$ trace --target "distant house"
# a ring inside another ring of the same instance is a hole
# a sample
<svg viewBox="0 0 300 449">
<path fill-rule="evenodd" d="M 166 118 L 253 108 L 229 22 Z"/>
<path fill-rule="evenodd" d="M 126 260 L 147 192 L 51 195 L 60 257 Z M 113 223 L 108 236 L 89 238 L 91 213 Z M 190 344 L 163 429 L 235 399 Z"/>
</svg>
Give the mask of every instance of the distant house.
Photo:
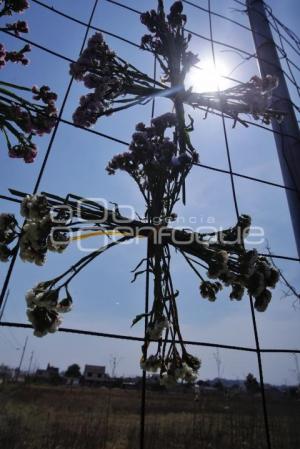
<svg viewBox="0 0 300 449">
<path fill-rule="evenodd" d="M 59 376 L 59 368 L 52 366 L 48 363 L 47 368 L 45 369 L 37 369 L 36 373 L 36 377 L 45 380 L 49 380 L 60 377 Z"/>
<path fill-rule="evenodd" d="M 86 383 L 91 384 L 95 384 L 100 383 L 107 379 L 107 375 L 105 373 L 105 366 L 91 365 L 85 365 L 83 376 L 85 384 Z"/>
</svg>

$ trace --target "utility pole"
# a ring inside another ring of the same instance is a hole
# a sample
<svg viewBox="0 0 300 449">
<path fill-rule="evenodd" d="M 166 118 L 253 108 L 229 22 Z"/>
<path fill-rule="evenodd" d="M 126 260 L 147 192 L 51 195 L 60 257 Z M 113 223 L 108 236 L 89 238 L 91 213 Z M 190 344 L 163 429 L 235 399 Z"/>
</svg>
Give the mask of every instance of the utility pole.
<svg viewBox="0 0 300 449">
<path fill-rule="evenodd" d="M 221 376 L 221 368 L 222 362 L 220 354 L 219 349 L 217 349 L 216 353 L 213 353 L 213 356 L 216 362 L 217 368 L 218 379 L 220 380 Z"/>
<path fill-rule="evenodd" d="M 285 78 L 272 34 L 265 7 L 263 0 L 246 0 L 247 10 L 249 18 L 256 50 L 261 76 L 272 75 L 277 77 L 279 81 L 279 85 L 274 91 L 274 101 L 273 103 L 277 110 L 282 111 L 285 115 L 283 122 L 279 124 L 274 118 L 272 121 L 272 126 L 276 143 L 282 174 L 285 186 L 298 190 L 296 192 L 292 190 L 286 190 L 287 197 L 298 253 L 300 259 L 300 134 L 296 116 L 291 100 Z"/>
<path fill-rule="evenodd" d="M 30 375 L 33 358 L 34 352 L 33 350 L 31 353 L 28 369 L 28 375 Z"/>
<path fill-rule="evenodd" d="M 300 370 L 298 358 L 296 353 L 293 353 L 293 356 L 295 364 L 295 369 L 293 370 L 295 373 L 297 378 L 298 388 L 300 387 Z"/>
<path fill-rule="evenodd" d="M 22 364 L 24 357 L 24 355 L 26 350 L 28 339 L 28 337 L 26 337 L 22 352 L 18 368 L 17 369 L 15 379 L 17 381 L 19 376 Z"/>
<path fill-rule="evenodd" d="M 117 371 L 117 367 L 121 359 L 121 358 L 114 356 L 111 355 L 110 359 L 111 373 L 112 378 L 115 378 L 116 376 Z"/>
</svg>

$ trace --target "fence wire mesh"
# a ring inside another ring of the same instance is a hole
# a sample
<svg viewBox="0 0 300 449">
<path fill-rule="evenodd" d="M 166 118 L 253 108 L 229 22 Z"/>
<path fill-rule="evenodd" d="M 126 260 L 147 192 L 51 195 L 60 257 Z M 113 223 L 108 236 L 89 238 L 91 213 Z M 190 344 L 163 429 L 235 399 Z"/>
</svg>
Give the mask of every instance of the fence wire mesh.
<svg viewBox="0 0 300 449">
<path fill-rule="evenodd" d="M 249 305 L 255 344 L 255 346 L 221 344 L 223 343 L 192 340 L 185 340 L 186 345 L 248 352 L 256 354 L 258 367 L 266 443 L 267 448 L 271 449 L 270 427 L 265 389 L 262 354 L 300 354 L 300 348 L 269 348 L 261 347 L 257 322 L 252 299 L 249 296 Z M 248 33 L 253 32 L 248 25 L 211 9 L 211 0 L 199 4 L 195 1 L 182 0 L 196 13 L 206 15 L 208 24 L 208 35 L 200 34 L 197 30 L 185 30 L 200 41 L 199 46 L 201 53 L 201 42 L 209 42 L 213 64 L 216 65 L 216 47 L 231 51 L 238 55 L 243 60 L 234 69 L 247 62 L 257 59 L 257 54 L 215 38 L 214 18 L 229 23 Z M 112 0 L 96 0 L 90 4 L 90 15 L 87 21 L 69 14 L 45 2 L 37 0 L 31 2 L 42 10 L 46 10 L 68 22 L 73 23 L 81 27 L 84 32 L 80 52 L 84 49 L 90 31 L 97 31 L 141 52 L 141 58 L 145 53 L 137 42 L 108 29 L 104 29 L 93 24 L 96 11 L 106 3 L 112 8 L 120 8 L 138 17 L 141 11 L 120 1 Z M 208 112 L 220 118 L 226 154 L 227 169 L 208 164 L 198 163 L 194 165 L 206 171 L 220 173 L 229 177 L 234 208 L 237 218 L 240 214 L 240 210 L 237 180 L 241 179 L 254 183 L 262 184 L 274 189 L 294 191 L 296 195 L 300 194 L 294 186 L 288 186 L 283 183 L 246 174 L 233 169 L 232 153 L 228 131 L 228 127 L 233 119 L 224 114 L 210 111 Z M 269 23 L 273 31 L 276 47 L 281 59 L 284 74 L 289 83 L 295 90 L 298 102 L 300 95 L 300 88 L 297 81 L 298 73 L 300 69 L 288 52 L 293 51 L 296 58 L 300 56 L 300 41 L 276 17 L 269 6 L 266 6 Z M 47 169 L 50 154 L 56 141 L 59 128 L 64 124 L 71 129 L 76 126 L 64 115 L 74 81 L 72 76 L 68 82 L 62 101 L 56 127 L 52 133 L 31 193 L 37 193 L 41 187 L 41 183 Z M 11 261 L 4 279 L 0 299 L 0 311 L 2 306 L 0 326 L 9 329 L 30 329 L 31 325 L 20 322 L 3 320 L 7 296 L 17 257 L 17 253 Z M 121 333 L 103 332 L 63 327 L 58 330 L 63 333 L 145 343 L 147 320 L 145 320 L 145 330 L 143 338 Z M 20 40 L 31 45 L 43 53 L 48 54 L 68 64 L 75 59 L 43 45 L 36 41 L 15 35 L 8 31 L 3 31 L 12 39 Z M 139 441 L 140 449 L 145 448 L 145 420 L 147 404 L 147 383 L 146 372 L 143 370 L 140 416 L 140 437 Z M 128 142 L 117 136 L 97 130 L 77 127 L 81 131 L 121 145 L 128 146 Z M 300 260 L 296 255 L 266 253 L 259 253 L 273 259 L 287 261 L 298 264 Z M 149 266 L 147 272 L 145 290 L 145 314 L 149 309 Z M 275 133 L 271 128 L 252 121 L 248 120 L 244 122 L 251 127 L 255 127 L 272 134 Z M 18 204 L 22 201 L 3 192 L 0 197 L 3 201 Z M 221 75 L 221 77 L 232 83 L 244 83 L 230 75 Z M 244 3 L 238 0 L 233 0 L 242 13 L 246 13 L 246 7 Z M 156 57 L 153 53 L 154 69 L 154 79 L 157 75 Z M 155 109 L 155 100 L 153 100 L 150 115 L 153 119 Z M 297 115 L 300 110 L 299 105 L 293 103 Z M 194 69 L 202 71 L 201 63 Z M 111 15 L 111 24 L 113 29 L 113 9 Z M 155 7 L 154 0 L 150 6 Z"/>
</svg>

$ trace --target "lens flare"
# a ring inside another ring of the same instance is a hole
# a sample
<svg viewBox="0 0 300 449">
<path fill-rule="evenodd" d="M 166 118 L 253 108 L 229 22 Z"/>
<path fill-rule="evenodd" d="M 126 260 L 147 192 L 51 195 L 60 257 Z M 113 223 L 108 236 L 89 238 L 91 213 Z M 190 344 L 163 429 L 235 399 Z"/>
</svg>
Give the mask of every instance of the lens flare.
<svg viewBox="0 0 300 449">
<path fill-rule="evenodd" d="M 192 87 L 194 92 L 198 92 L 199 93 L 204 92 L 217 91 L 218 89 L 223 90 L 230 86 L 230 81 L 223 77 L 228 75 L 229 70 L 225 63 L 221 61 L 218 61 L 215 66 L 212 60 L 201 60 L 197 66 L 199 68 L 193 67 L 189 73 L 186 78 L 186 88 Z"/>
</svg>

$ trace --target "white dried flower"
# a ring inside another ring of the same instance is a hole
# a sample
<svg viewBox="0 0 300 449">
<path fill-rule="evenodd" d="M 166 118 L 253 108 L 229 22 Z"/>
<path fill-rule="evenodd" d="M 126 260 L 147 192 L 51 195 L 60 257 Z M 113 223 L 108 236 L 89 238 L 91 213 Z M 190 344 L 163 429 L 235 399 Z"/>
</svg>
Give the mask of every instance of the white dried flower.
<svg viewBox="0 0 300 449">
<path fill-rule="evenodd" d="M 54 333 L 58 330 L 60 325 L 61 325 L 63 320 L 62 320 L 61 316 L 58 315 L 56 319 L 54 320 L 53 321 L 50 327 L 49 328 L 48 332 L 50 333 Z"/>
<path fill-rule="evenodd" d="M 68 296 L 60 301 L 57 307 L 57 310 L 61 313 L 66 313 L 70 311 L 71 311 L 72 307 L 73 304 L 72 299 L 70 295 L 68 295 Z"/>
<path fill-rule="evenodd" d="M 29 308 L 34 307 L 35 303 L 34 301 L 36 297 L 36 291 L 35 293 L 34 289 L 29 289 L 31 290 L 28 290 L 25 296 L 26 301 Z"/>
<path fill-rule="evenodd" d="M 163 317 L 160 317 L 153 323 L 148 326 L 147 333 L 150 339 L 155 340 L 159 340 L 162 336 L 164 329 L 168 329 L 169 327 L 169 322 L 166 317 L 162 316 Z"/>
<path fill-rule="evenodd" d="M 267 308 L 272 296 L 271 292 L 267 289 L 265 289 L 260 295 L 255 298 L 255 303 L 254 305 L 256 310 L 260 312 L 264 312 Z"/>
<path fill-rule="evenodd" d="M 36 307 L 33 309 L 28 309 L 27 314 L 28 320 L 31 322 L 34 329 L 34 335 L 40 337 L 44 336 L 48 333 L 52 333 L 58 330 L 58 328 L 62 321 L 59 315 L 56 311 L 52 310 L 50 311 L 43 307 Z"/>
<path fill-rule="evenodd" d="M 48 212 L 48 207 L 47 198 L 43 195 L 27 195 L 23 200 L 21 204 L 21 208 L 20 209 L 21 215 L 28 219 L 32 219 L 34 220 L 43 218 Z"/>
<path fill-rule="evenodd" d="M 69 240 L 66 234 L 61 232 L 57 233 L 55 233 L 55 239 L 53 234 L 48 236 L 47 241 L 47 249 L 50 251 L 60 253 L 64 252 L 68 246 L 69 242 Z"/>
<path fill-rule="evenodd" d="M 158 371 L 161 367 L 161 358 L 155 355 L 151 355 L 145 360 L 143 356 L 140 361 L 140 366 L 142 370 L 148 371 L 154 373 Z"/>
<path fill-rule="evenodd" d="M 264 275 L 258 271 L 257 271 L 249 278 L 248 285 L 248 289 L 249 293 L 255 297 L 259 296 L 264 290 L 265 288 L 265 282 Z"/>
<path fill-rule="evenodd" d="M 196 380 L 197 378 L 197 373 L 189 366 L 184 362 L 183 362 L 181 366 L 176 368 L 174 374 L 174 375 L 177 380 L 180 379 L 181 379 L 187 382 L 192 382 Z"/>
</svg>

